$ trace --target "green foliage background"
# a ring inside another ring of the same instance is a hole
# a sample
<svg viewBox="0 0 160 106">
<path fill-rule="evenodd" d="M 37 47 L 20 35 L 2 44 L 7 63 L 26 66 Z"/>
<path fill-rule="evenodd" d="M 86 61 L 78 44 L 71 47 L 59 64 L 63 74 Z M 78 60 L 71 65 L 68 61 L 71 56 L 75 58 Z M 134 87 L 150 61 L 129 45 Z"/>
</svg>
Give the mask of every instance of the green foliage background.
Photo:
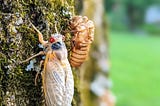
<svg viewBox="0 0 160 106">
<path fill-rule="evenodd" d="M 49 38 L 50 34 L 55 33 L 55 23 L 57 23 L 57 27 L 60 32 L 64 35 L 63 31 L 69 30 L 68 24 L 71 16 L 74 15 L 74 0 L 0 0 L 0 106 L 12 104 L 12 105 L 16 104 L 18 106 L 39 106 L 43 105 L 44 100 L 43 99 L 41 84 L 41 78 L 39 77 L 37 86 L 34 85 L 34 81 L 36 73 L 36 71 L 40 71 L 39 63 L 41 59 L 41 57 L 36 58 L 34 65 L 34 68 L 30 71 L 25 71 L 26 67 L 29 63 L 19 65 L 18 62 L 26 59 L 32 55 L 37 53 L 41 50 L 38 46 L 39 42 L 38 41 L 38 37 L 36 33 L 30 25 L 29 20 L 41 31 L 44 36 L 45 41 Z M 66 45 L 70 51 L 70 42 L 71 36 L 68 32 L 66 35 Z M 76 96 L 76 99 L 73 100 L 73 104 L 76 105 L 77 100 L 81 100 Z M 75 86 L 75 92 L 79 93 L 78 91 Z"/>
<path fill-rule="evenodd" d="M 158 35 L 159 33 L 159 26 L 159 22 L 158 22 L 154 24 L 149 24 L 145 22 L 145 15 L 148 8 L 154 6 L 160 6 L 160 1 L 158 0 L 107 0 L 107 1 L 105 0 L 104 5 L 105 3 L 105 8 L 109 17 L 110 25 L 112 29 L 119 30 L 131 30 L 131 31 L 139 29 L 144 30 L 148 33 L 152 34 L 153 33 Z M 154 25 L 157 24 L 158 24 L 158 25 Z"/>
<path fill-rule="evenodd" d="M 159 102 L 160 96 L 160 87 L 159 83 L 160 79 L 159 77 L 160 73 L 159 68 L 160 55 L 159 57 L 160 51 L 160 37 L 158 36 L 152 36 L 139 34 L 131 32 L 113 31 L 110 34 L 110 59 L 112 64 L 111 71 L 111 76 L 114 85 L 112 90 L 116 96 L 116 106 L 160 106 L 160 100 Z"/>
</svg>

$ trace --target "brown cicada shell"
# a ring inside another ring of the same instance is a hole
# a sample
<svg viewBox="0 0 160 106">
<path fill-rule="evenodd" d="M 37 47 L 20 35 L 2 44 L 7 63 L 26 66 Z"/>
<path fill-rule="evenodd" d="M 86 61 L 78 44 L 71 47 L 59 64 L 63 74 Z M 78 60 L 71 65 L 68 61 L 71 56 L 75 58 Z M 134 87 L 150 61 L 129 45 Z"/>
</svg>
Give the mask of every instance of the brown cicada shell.
<svg viewBox="0 0 160 106">
<path fill-rule="evenodd" d="M 72 42 L 73 40 L 72 54 L 71 52 L 70 62 L 72 67 L 78 67 L 87 59 L 89 52 L 90 45 L 92 42 L 94 38 L 94 26 L 93 21 L 89 20 L 86 16 L 77 16 L 73 17 L 70 23 L 71 28 L 74 36 L 73 37 Z"/>
</svg>

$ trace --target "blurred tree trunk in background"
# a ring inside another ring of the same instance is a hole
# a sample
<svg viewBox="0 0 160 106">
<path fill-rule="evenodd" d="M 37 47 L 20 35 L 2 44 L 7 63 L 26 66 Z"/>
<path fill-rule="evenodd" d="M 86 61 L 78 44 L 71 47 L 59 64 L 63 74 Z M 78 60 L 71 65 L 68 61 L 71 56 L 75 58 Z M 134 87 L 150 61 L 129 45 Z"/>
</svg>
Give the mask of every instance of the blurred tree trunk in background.
<svg viewBox="0 0 160 106">
<path fill-rule="evenodd" d="M 92 86 L 93 81 L 95 81 L 95 85 L 98 86 L 96 81 L 98 77 L 102 77 L 104 78 L 108 76 L 108 69 L 109 65 L 108 60 L 108 56 L 107 33 L 107 26 L 104 13 L 104 9 L 103 0 L 83 0 L 83 8 L 82 15 L 84 15 L 88 17 L 89 19 L 94 21 L 95 25 L 95 32 L 94 41 L 92 44 L 90 52 L 90 57 L 89 55 L 88 60 L 80 69 L 80 82 L 81 80 L 80 86 L 82 91 L 81 95 L 82 101 L 82 106 L 96 106 L 100 105 L 99 101 L 98 100 L 102 97 L 99 97 L 104 95 L 102 94 L 100 94 L 99 89 L 106 89 L 106 93 L 109 86 L 109 80 L 105 85 L 99 86 L 101 88 L 96 89 L 93 85 L 93 89 Z M 107 77 L 106 79 L 108 80 Z M 103 80 L 102 81 L 103 83 Z"/>
</svg>

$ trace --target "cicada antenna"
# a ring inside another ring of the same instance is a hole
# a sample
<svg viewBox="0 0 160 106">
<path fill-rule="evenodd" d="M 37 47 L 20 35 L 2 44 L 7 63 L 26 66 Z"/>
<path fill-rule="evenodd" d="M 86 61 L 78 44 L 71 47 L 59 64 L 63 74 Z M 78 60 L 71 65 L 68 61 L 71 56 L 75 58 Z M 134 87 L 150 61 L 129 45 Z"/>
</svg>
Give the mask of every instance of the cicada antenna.
<svg viewBox="0 0 160 106">
<path fill-rule="evenodd" d="M 41 32 L 34 26 L 30 20 L 29 21 L 34 30 L 37 30 L 35 31 L 39 33 L 38 34 L 39 42 L 43 45 L 45 45 L 49 42 L 47 40 L 46 42 L 43 38 L 43 36 Z"/>
</svg>

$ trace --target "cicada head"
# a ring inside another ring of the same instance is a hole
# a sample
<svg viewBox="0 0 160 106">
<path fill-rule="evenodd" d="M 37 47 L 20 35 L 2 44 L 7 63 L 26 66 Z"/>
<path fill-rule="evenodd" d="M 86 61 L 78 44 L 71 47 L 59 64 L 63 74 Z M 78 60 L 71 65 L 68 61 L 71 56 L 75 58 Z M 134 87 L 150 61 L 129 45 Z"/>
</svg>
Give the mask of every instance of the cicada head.
<svg viewBox="0 0 160 106">
<path fill-rule="evenodd" d="M 55 39 L 54 40 L 54 42 L 62 42 L 63 37 L 62 36 L 61 34 L 57 33 L 53 34 L 52 33 L 51 38 Z M 52 41 L 52 43 L 53 43 L 53 42 Z"/>
<path fill-rule="evenodd" d="M 52 34 L 49 40 L 49 41 L 51 44 L 52 51 L 53 50 L 57 50 L 61 48 L 62 46 L 62 40 L 63 38 L 61 34 L 55 33 L 56 34 Z"/>
</svg>

